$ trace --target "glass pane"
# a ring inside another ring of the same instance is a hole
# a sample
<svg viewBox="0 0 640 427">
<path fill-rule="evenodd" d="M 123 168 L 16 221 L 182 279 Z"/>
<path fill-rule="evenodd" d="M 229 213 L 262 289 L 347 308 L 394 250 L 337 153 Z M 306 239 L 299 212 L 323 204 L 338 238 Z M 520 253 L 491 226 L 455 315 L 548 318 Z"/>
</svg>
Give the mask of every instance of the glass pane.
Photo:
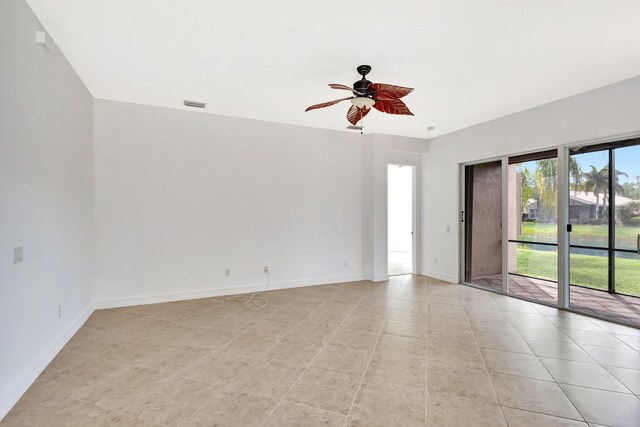
<svg viewBox="0 0 640 427">
<path fill-rule="evenodd" d="M 554 304 L 557 300 L 557 248 L 553 246 L 534 244 L 511 243 L 509 245 L 509 274 L 508 293 L 520 297 Z"/>
<path fill-rule="evenodd" d="M 577 245 L 601 247 L 608 248 L 608 211 L 607 207 L 608 193 L 608 150 L 589 153 L 571 155 L 570 160 L 570 181 L 569 220 L 573 225 L 573 231 L 570 236 L 572 245 Z"/>
<path fill-rule="evenodd" d="M 608 252 L 605 250 L 596 250 L 576 248 L 571 248 L 570 255 L 570 284 L 574 285 L 603 290 L 608 290 Z M 573 293 L 571 298 L 573 299 Z"/>
<path fill-rule="evenodd" d="M 553 281 L 557 281 L 557 248 L 553 246 L 534 244 L 510 243 L 509 246 L 509 273 L 525 276 Z"/>
<path fill-rule="evenodd" d="M 616 192 L 615 201 L 616 220 L 615 247 L 619 249 L 628 249 L 637 250 L 638 240 L 638 235 L 640 235 L 640 145 L 622 148 L 614 150 L 616 170 L 615 188 Z"/>
<path fill-rule="evenodd" d="M 502 290 L 502 170 L 501 161 L 470 166 L 466 167 L 466 186 L 467 190 L 465 232 L 466 243 L 465 266 L 465 282 L 497 290 Z"/>
<path fill-rule="evenodd" d="M 552 158 L 518 163 L 509 165 L 509 240 L 520 240 L 557 243 L 557 158 Z"/>
<path fill-rule="evenodd" d="M 628 294 L 626 295 L 640 296 L 640 255 L 637 254 L 616 252 L 615 260 L 615 289 L 617 293 Z M 637 309 L 640 310 L 640 302 L 635 299 Z"/>
</svg>

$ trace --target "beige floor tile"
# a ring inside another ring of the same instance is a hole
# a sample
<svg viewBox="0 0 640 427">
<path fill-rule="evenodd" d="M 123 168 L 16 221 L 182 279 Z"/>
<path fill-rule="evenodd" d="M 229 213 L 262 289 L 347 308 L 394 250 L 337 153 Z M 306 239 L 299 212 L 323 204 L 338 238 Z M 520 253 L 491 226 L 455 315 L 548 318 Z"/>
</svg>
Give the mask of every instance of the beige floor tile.
<svg viewBox="0 0 640 427">
<path fill-rule="evenodd" d="M 305 341 L 321 345 L 327 342 L 336 330 L 336 327 L 309 325 L 297 325 L 289 331 L 289 333 L 284 337 L 289 340 L 300 341 Z"/>
<path fill-rule="evenodd" d="M 92 403 L 99 408 L 106 411 L 114 410 L 119 411 L 131 405 L 132 403 L 166 383 L 168 377 L 166 373 L 135 367 L 130 367 L 121 370 L 116 374 L 98 381 L 78 395 L 79 399 Z"/>
<path fill-rule="evenodd" d="M 530 378 L 552 381 L 552 378 L 536 356 L 517 353 L 513 353 L 486 349 L 482 349 L 481 352 L 484 358 L 486 364 L 486 368 L 491 372 L 513 375 Z"/>
<path fill-rule="evenodd" d="M 595 346 L 582 344 L 581 347 L 592 357 L 598 362 L 603 365 L 640 370 L 640 353 L 631 349 L 627 350 L 623 349 Z"/>
<path fill-rule="evenodd" d="M 318 311 L 317 311 L 314 311 L 307 316 L 300 324 L 303 325 L 310 325 L 330 327 L 337 327 L 345 320 L 349 313 L 347 312 Z"/>
<path fill-rule="evenodd" d="M 474 334 L 476 342 L 480 348 L 526 354 L 533 354 L 532 351 L 524 340 L 520 336 L 495 334 L 486 332 L 478 332 Z"/>
<path fill-rule="evenodd" d="M 429 403 L 429 426 L 505 425 L 504 412 L 511 427 L 524 425 L 549 426 L 586 426 L 577 408 L 596 425 L 625 425 L 638 418 L 636 408 L 640 384 L 639 330 L 421 276 L 397 276 L 384 283 L 359 282 L 270 291 L 265 294 L 270 304 L 261 311 L 247 310 L 242 300 L 228 301 L 222 297 L 96 311 L 46 369 L 0 424 L 15 426 L 44 426 L 263 425 L 279 425 L 424 426 Z"/>
<path fill-rule="evenodd" d="M 348 347 L 328 344 L 324 346 L 320 352 L 313 361 L 310 366 L 312 367 L 331 370 L 354 376 L 362 377 L 367 367 L 371 354 L 366 351 L 354 349 Z"/>
<path fill-rule="evenodd" d="M 637 395 L 640 395 L 640 370 L 623 368 L 607 366 L 604 367 L 630 390 Z"/>
<path fill-rule="evenodd" d="M 277 400 L 269 397 L 244 393 L 234 394 L 218 392 L 208 400 L 188 418 L 180 425 L 185 426 L 195 426 L 202 427 L 207 426 L 226 427 L 249 426 L 261 426 L 269 416 L 277 404 Z"/>
<path fill-rule="evenodd" d="M 631 392 L 603 367 L 597 364 L 548 358 L 540 358 L 541 362 L 558 383 L 574 385 L 627 393 Z"/>
<path fill-rule="evenodd" d="M 426 358 L 427 347 L 425 341 L 420 340 L 403 336 L 382 334 L 380 336 L 376 346 L 376 351 L 383 353 L 395 353 L 404 355 L 409 357 L 422 358 Z"/>
<path fill-rule="evenodd" d="M 480 400 L 487 403 L 498 404 L 498 400 L 490 378 L 486 370 L 482 369 L 457 368 L 444 365 L 435 365 L 428 361 L 427 368 L 427 387 L 434 392 L 453 394 L 470 399 Z"/>
<path fill-rule="evenodd" d="M 426 338 L 426 327 L 423 322 L 417 323 L 396 321 L 394 320 L 387 320 L 384 325 L 383 330 L 383 334 L 403 336 L 411 338 L 425 340 Z"/>
<path fill-rule="evenodd" d="M 637 351 L 640 351 L 640 335 L 635 335 L 616 334 L 612 334 L 616 338 L 629 346 Z"/>
<path fill-rule="evenodd" d="M 449 366 L 453 367 L 466 368 L 485 369 L 485 363 L 479 351 L 475 346 L 471 347 L 465 346 L 452 345 L 448 346 L 427 346 L 427 357 L 430 363 Z"/>
<path fill-rule="evenodd" d="M 372 352 L 378 339 L 378 334 L 362 331 L 340 327 L 335 333 L 329 341 L 330 344 L 339 345 L 359 350 Z"/>
<path fill-rule="evenodd" d="M 376 350 L 372 356 L 367 371 L 365 375 L 365 379 L 371 382 L 379 382 L 396 384 L 424 390 L 426 387 L 426 359 L 411 358 L 403 355 L 392 353 L 382 353 Z"/>
<path fill-rule="evenodd" d="M 591 331 L 568 329 L 563 329 L 563 332 L 578 344 L 586 344 L 596 346 L 615 348 L 631 350 L 629 346 L 610 334 L 602 331 Z"/>
<path fill-rule="evenodd" d="M 584 422 L 565 418 L 561 418 L 512 408 L 504 407 L 503 411 L 507 420 L 509 427 L 581 427 L 588 427 L 588 423 Z"/>
<path fill-rule="evenodd" d="M 245 332 L 234 338 L 219 348 L 220 351 L 235 353 L 254 358 L 258 357 L 266 351 L 278 341 L 277 338 Z"/>
<path fill-rule="evenodd" d="M 575 343 L 567 341 L 558 341 L 539 338 L 526 337 L 525 340 L 530 347 L 537 356 L 584 362 L 596 363 L 597 362 Z"/>
<path fill-rule="evenodd" d="M 345 415 L 291 402 L 284 401 L 283 400 L 264 425 L 266 427 L 298 427 L 302 426 L 315 427 L 342 427 L 345 421 Z"/>
<path fill-rule="evenodd" d="M 465 427 L 469 426 L 486 427 L 497 427 L 501 426 L 508 427 L 500 405 L 469 398 L 456 393 L 436 392 L 430 391 L 427 398 L 427 425 L 454 427 Z"/>
<path fill-rule="evenodd" d="M 347 328 L 368 332 L 378 334 L 382 328 L 385 322 L 384 318 L 372 317 L 364 317 L 351 313 L 341 326 Z"/>
<path fill-rule="evenodd" d="M 490 375 L 501 405 L 555 416 L 573 419 L 582 421 L 582 418 L 576 409 L 560 388 L 555 382 L 551 382 L 495 373 L 491 373 Z"/>
<path fill-rule="evenodd" d="M 319 408 L 338 413 L 347 414 L 358 389 L 361 378 L 340 373 L 335 371 L 313 368 L 308 368 L 304 374 L 297 381 L 285 397 L 285 400 Z"/>
<path fill-rule="evenodd" d="M 354 427 L 403 427 L 424 426 L 426 422 L 426 397 L 423 391 L 393 384 L 373 383 L 365 381 L 359 390 L 347 421 L 348 425 Z"/>
<path fill-rule="evenodd" d="M 205 382 L 213 386 L 218 390 L 240 375 L 248 368 L 253 359 L 249 357 L 237 354 L 217 351 L 213 351 L 198 359 L 192 364 L 176 371 L 178 375 L 188 378 Z"/>
<path fill-rule="evenodd" d="M 307 367 L 322 348 L 321 344 L 305 341 L 283 339 L 279 341 L 265 353 L 261 357 L 261 361 L 270 361 L 287 365 L 299 367 Z"/>
<path fill-rule="evenodd" d="M 198 347 L 166 347 L 157 352 L 148 354 L 134 362 L 133 365 L 144 368 L 169 373 L 174 373 L 176 369 L 187 368 L 196 361 L 207 354 L 208 350 Z"/>
<path fill-rule="evenodd" d="M 267 396 L 280 400 L 303 372 L 303 368 L 288 366 L 271 362 L 259 362 L 250 366 L 232 380 L 222 391 L 230 393 L 240 393 L 245 392 Z"/>
<path fill-rule="evenodd" d="M 275 320 L 269 319 L 264 319 L 245 331 L 251 333 L 279 338 L 281 338 L 288 334 L 290 330 L 294 328 L 294 325 L 284 322 L 280 322 Z"/>
<path fill-rule="evenodd" d="M 580 412 L 586 421 L 613 426 L 637 426 L 640 419 L 640 400 L 636 395 L 625 394 L 568 385 L 562 385 L 562 388 Z"/>
<path fill-rule="evenodd" d="M 180 377 L 173 377 L 160 387 L 149 393 L 144 395 L 132 405 L 126 408 L 124 412 L 132 416 L 126 420 L 135 419 L 150 425 L 175 426 L 180 424 L 215 394 L 214 387 L 202 382 Z"/>
</svg>

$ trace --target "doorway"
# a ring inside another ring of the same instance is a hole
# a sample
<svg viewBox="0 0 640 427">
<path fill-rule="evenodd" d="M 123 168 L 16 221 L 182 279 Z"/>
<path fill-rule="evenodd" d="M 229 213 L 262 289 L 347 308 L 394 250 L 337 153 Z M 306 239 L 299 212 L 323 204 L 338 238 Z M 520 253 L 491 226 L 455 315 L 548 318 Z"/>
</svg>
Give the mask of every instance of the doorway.
<svg viewBox="0 0 640 427">
<path fill-rule="evenodd" d="M 465 260 L 464 281 L 474 285 L 502 292 L 503 285 L 502 214 L 502 161 L 494 161 L 484 163 L 465 166 L 464 174 L 465 190 L 464 211 L 462 220 L 464 224 L 464 256 Z"/>
<path fill-rule="evenodd" d="M 388 194 L 388 237 L 388 275 L 413 274 L 415 269 L 415 217 L 414 213 L 415 205 L 415 167 L 407 165 L 388 164 L 388 184 L 387 188 Z"/>
</svg>

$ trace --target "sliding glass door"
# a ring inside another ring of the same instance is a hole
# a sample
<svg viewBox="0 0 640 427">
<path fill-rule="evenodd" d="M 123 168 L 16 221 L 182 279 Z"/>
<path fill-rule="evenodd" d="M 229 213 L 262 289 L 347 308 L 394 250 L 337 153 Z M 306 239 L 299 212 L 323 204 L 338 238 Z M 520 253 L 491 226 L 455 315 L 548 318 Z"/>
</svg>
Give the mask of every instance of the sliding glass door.
<svg viewBox="0 0 640 427">
<path fill-rule="evenodd" d="M 558 167 L 557 150 L 509 158 L 508 198 L 508 293 L 520 297 L 552 304 L 557 303 L 557 231 Z"/>
<path fill-rule="evenodd" d="M 640 318 L 640 300 L 625 297 L 640 295 L 640 142 L 636 139 L 572 149 L 570 159 L 569 208 L 570 242 L 569 266 L 571 287 L 570 298 L 570 308 L 626 322 L 637 323 Z"/>
<path fill-rule="evenodd" d="M 462 214 L 464 241 L 464 282 L 529 300 L 559 306 L 629 324 L 640 326 L 640 138 L 621 141 L 541 152 L 464 166 L 464 206 Z"/>
</svg>

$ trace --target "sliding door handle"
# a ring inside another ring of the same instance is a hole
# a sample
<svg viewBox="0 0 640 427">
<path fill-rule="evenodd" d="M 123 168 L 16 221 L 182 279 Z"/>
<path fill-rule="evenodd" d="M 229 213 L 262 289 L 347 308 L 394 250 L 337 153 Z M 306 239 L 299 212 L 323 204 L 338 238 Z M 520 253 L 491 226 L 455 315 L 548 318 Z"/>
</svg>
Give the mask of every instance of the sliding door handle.
<svg viewBox="0 0 640 427">
<path fill-rule="evenodd" d="M 637 237 L 637 252 L 640 256 L 640 234 L 638 234 Z"/>
</svg>

